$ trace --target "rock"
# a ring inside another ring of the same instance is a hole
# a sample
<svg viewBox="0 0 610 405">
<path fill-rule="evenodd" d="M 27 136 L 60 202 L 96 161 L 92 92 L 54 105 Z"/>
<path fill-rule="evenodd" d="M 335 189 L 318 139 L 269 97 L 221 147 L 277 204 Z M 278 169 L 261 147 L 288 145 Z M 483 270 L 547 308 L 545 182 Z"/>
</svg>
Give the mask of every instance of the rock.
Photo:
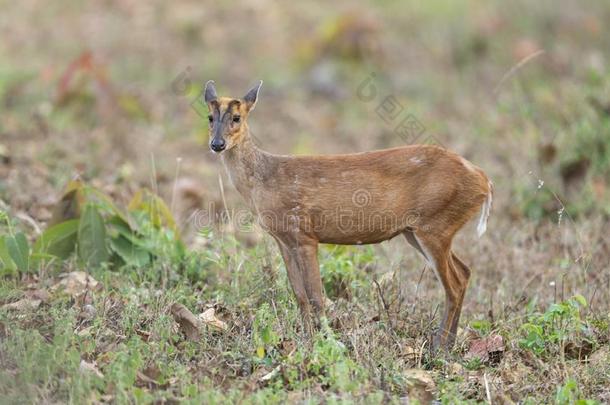
<svg viewBox="0 0 610 405">
<path fill-rule="evenodd" d="M 449 371 L 450 374 L 454 375 L 458 374 L 462 374 L 464 371 L 464 367 L 459 363 L 453 362 L 455 363 L 450 363 L 448 367 Z"/>
<path fill-rule="evenodd" d="M 29 310 L 34 310 L 38 308 L 43 301 L 39 299 L 34 299 L 24 298 L 20 300 L 12 303 L 3 305 L 2 308 L 8 310 L 21 312 Z"/>
<path fill-rule="evenodd" d="M 419 369 L 409 369 L 402 372 L 407 382 L 407 403 L 431 404 L 433 400 L 436 390 L 436 386 L 434 381 L 430 374 L 427 371 Z"/>
<path fill-rule="evenodd" d="M 484 338 L 476 339 L 471 341 L 469 349 L 465 356 L 465 359 L 479 358 L 483 363 L 492 363 L 497 364 L 501 359 L 504 353 L 504 343 L 502 335 L 493 334 Z"/>
<path fill-rule="evenodd" d="M 81 271 L 76 271 L 61 275 L 62 279 L 61 281 L 53 286 L 51 290 L 58 291 L 62 291 L 70 295 L 75 298 L 89 291 L 94 291 L 101 288 L 101 284 L 91 276 L 85 272 Z"/>
<path fill-rule="evenodd" d="M 104 375 L 98 370 L 96 365 L 94 361 L 94 363 L 89 363 L 84 360 L 81 360 L 79 368 L 82 373 L 90 373 L 100 378 L 104 378 Z"/>
</svg>

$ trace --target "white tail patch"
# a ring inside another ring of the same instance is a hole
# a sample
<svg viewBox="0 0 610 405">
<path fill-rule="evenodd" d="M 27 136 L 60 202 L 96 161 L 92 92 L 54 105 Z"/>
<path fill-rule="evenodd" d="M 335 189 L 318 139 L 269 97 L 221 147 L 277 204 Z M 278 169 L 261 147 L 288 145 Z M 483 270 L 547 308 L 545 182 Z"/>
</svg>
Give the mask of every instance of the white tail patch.
<svg viewBox="0 0 610 405">
<path fill-rule="evenodd" d="M 493 185 L 490 180 L 488 183 L 489 191 L 485 201 L 482 206 L 478 224 L 477 227 L 477 233 L 480 238 L 486 231 L 488 219 L 489 217 L 493 199 Z"/>
</svg>

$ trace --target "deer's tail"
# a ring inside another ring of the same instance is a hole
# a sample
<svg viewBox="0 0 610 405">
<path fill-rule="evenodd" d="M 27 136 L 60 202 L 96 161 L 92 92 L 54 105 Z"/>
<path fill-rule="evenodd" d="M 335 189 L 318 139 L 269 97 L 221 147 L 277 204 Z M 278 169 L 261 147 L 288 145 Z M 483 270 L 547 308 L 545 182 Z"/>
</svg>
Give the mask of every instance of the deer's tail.
<svg viewBox="0 0 610 405">
<path fill-rule="evenodd" d="M 481 211 L 477 228 L 477 233 L 480 238 L 486 231 L 488 219 L 490 215 L 491 208 L 493 199 L 493 183 L 488 179 L 488 193 L 484 202 L 481 207 Z"/>
</svg>

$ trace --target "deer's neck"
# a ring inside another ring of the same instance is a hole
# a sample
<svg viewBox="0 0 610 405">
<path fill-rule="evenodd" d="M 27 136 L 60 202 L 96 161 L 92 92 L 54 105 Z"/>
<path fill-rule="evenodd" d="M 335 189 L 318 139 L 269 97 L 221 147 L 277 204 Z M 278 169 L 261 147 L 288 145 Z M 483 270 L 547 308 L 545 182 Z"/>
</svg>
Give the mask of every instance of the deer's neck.
<svg viewBox="0 0 610 405">
<path fill-rule="evenodd" d="M 268 163 L 272 156 L 256 147 L 248 134 L 242 142 L 221 155 L 223 163 L 230 178 L 232 183 L 249 204 L 257 204 L 256 199 L 257 191 L 262 191 L 265 186 L 265 179 L 269 178 L 269 173 L 270 167 Z"/>
</svg>

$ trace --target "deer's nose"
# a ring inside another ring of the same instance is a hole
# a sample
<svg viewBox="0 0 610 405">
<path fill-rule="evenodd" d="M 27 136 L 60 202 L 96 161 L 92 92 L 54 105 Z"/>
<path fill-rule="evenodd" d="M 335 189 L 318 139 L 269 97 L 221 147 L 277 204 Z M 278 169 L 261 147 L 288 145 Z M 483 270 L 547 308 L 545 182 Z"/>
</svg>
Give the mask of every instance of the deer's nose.
<svg viewBox="0 0 610 405">
<path fill-rule="evenodd" d="M 226 146 L 224 139 L 220 138 L 214 138 L 210 144 L 211 149 L 216 152 L 220 152 L 224 150 Z"/>
</svg>

